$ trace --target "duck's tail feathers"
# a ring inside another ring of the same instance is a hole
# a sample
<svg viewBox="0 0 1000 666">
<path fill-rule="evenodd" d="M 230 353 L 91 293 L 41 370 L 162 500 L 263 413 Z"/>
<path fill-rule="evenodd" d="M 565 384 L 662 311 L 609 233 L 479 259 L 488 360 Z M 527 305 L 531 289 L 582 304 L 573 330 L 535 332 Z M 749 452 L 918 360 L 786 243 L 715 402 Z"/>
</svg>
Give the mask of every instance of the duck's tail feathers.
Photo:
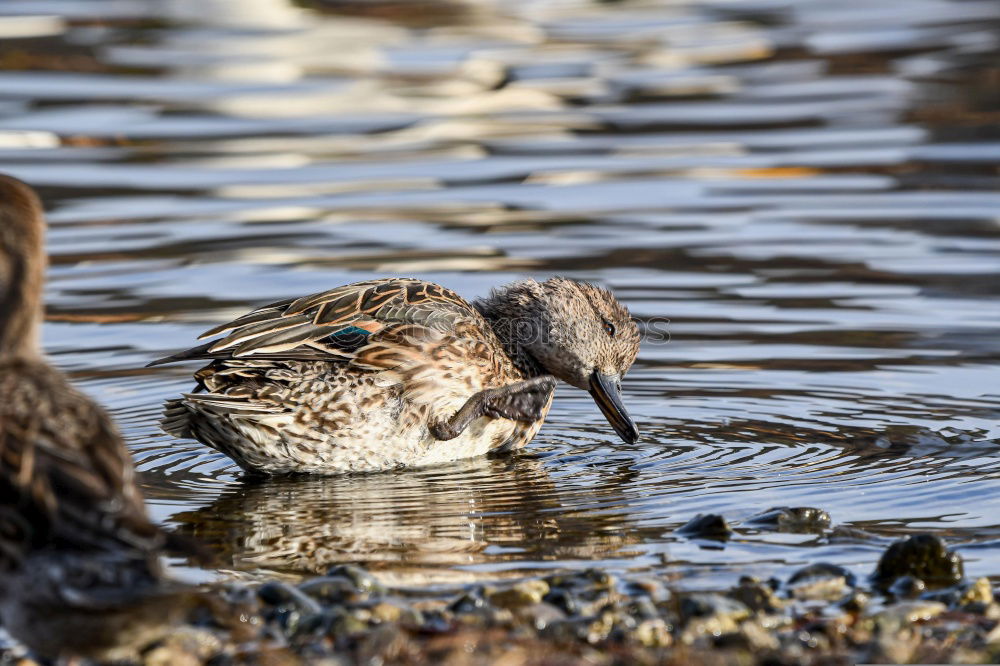
<svg viewBox="0 0 1000 666">
<path fill-rule="evenodd" d="M 160 421 L 160 426 L 166 433 L 178 438 L 195 438 L 192 432 L 190 420 L 191 412 L 184 403 L 183 399 L 173 399 L 165 402 L 164 406 L 163 417 Z"/>
</svg>

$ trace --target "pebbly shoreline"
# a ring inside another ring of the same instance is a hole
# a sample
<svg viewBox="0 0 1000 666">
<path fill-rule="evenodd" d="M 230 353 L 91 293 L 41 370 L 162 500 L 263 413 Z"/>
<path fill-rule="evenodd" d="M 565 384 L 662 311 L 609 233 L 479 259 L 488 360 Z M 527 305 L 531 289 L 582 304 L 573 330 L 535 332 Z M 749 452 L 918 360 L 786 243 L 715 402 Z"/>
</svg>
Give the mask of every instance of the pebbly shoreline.
<svg viewBox="0 0 1000 666">
<path fill-rule="evenodd" d="M 218 608 L 197 610 L 186 624 L 144 650 L 133 663 L 149 666 L 251 664 L 471 664 L 837 664 L 870 663 L 991 663 L 1000 658 L 1000 609 L 988 578 L 966 579 L 961 557 L 935 535 L 914 535 L 888 546 L 872 574 L 862 580 L 840 566 L 819 562 L 803 567 L 784 580 L 743 577 L 737 585 L 712 592 L 680 592 L 659 576 L 619 577 L 595 568 L 496 584 L 471 585 L 451 592 L 389 588 L 370 572 L 354 565 L 337 565 L 323 575 L 295 584 L 277 580 L 256 584 L 230 583 L 214 590 L 226 601 Z M 20 648 L 8 645 L 3 651 L 4 662 L 28 666 L 35 661 Z M 700 517 L 700 527 L 720 528 L 712 517 Z M 795 514 L 783 513 L 779 519 L 790 520 Z"/>
</svg>

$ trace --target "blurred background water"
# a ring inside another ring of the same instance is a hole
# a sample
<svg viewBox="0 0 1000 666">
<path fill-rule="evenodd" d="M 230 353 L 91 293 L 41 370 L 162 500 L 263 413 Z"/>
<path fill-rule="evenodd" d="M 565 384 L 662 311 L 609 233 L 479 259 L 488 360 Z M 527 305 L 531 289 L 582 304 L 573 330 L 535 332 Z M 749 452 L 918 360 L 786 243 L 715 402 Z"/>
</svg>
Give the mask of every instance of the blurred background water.
<svg viewBox="0 0 1000 666">
<path fill-rule="evenodd" d="M 740 574 L 777 575 L 806 561 L 829 560 L 866 575 L 887 541 L 906 533 L 935 532 L 959 546 L 969 574 L 1000 577 L 1000 72 L 1000 3 L 995 0 L 642 0 L 618 2 L 546 0 L 4 0 L 0 5 L 0 168 L 39 187 L 50 213 L 47 349 L 55 362 L 114 412 L 135 454 L 156 518 L 205 538 L 224 556 L 228 576 L 306 575 L 338 562 L 360 562 L 401 583 L 454 582 L 597 564 L 622 572 L 657 571 L 690 588 L 724 586 Z M 669 341 L 649 339 L 625 384 L 626 400 L 644 435 L 635 447 L 619 443 L 585 393 L 561 387 L 546 427 L 523 455 L 390 474 L 245 483 L 227 459 L 192 441 L 172 440 L 157 429 L 161 402 L 189 388 L 191 367 L 143 368 L 153 357 L 189 345 L 202 330 L 264 302 L 396 273 L 431 279 L 472 297 L 518 277 L 559 274 L 606 283 L 645 322 L 669 319 Z M 740 523 L 751 514 L 777 505 L 816 506 L 832 514 L 833 529 L 786 535 Z M 726 543 L 682 538 L 675 528 L 707 511 L 726 515 L 738 532 Z"/>
</svg>

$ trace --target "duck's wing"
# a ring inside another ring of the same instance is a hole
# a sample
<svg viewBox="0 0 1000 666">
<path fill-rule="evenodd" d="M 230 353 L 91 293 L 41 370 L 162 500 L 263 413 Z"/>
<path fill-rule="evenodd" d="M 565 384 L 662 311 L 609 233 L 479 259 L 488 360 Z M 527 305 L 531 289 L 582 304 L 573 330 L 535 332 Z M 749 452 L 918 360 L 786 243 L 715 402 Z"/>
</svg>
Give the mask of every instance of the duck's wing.
<svg viewBox="0 0 1000 666">
<path fill-rule="evenodd" d="M 133 552 L 140 556 L 154 552 L 167 540 L 163 532 L 149 520 L 135 477 L 133 463 L 109 416 L 89 398 L 72 388 L 58 372 L 40 361 L 11 361 L 0 364 L 0 519 L 0 562 L 11 566 L 34 549 L 51 546 L 66 547 L 78 551 Z"/>
<path fill-rule="evenodd" d="M 456 293 L 436 284 L 411 278 L 390 278 L 354 283 L 309 296 L 272 303 L 204 333 L 202 339 L 222 334 L 221 338 L 149 363 L 153 365 L 191 359 L 236 359 L 243 358 L 289 360 L 352 360 L 356 352 L 375 339 L 376 334 L 407 325 L 440 334 L 456 333 L 472 325 L 481 328 L 483 321 L 477 311 Z"/>
</svg>

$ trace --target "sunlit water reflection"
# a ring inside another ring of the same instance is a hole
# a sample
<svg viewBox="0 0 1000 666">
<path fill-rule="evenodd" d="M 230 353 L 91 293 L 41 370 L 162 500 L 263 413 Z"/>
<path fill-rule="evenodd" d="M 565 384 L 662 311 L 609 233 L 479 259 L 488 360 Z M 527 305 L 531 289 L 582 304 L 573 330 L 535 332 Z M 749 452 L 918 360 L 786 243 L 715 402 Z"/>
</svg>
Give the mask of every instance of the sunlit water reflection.
<svg viewBox="0 0 1000 666">
<path fill-rule="evenodd" d="M 229 576 L 321 572 L 334 562 L 361 562 L 399 583 L 452 582 L 598 564 L 622 571 L 659 571 L 690 587 L 718 587 L 740 574 L 778 575 L 805 561 L 830 560 L 867 574 L 885 543 L 900 534 L 932 530 L 960 546 L 970 574 L 1000 576 L 1000 346 L 1000 258 L 996 71 L 1000 4 L 994 1 L 839 2 L 778 1 L 665 3 L 435 2 L 414 13 L 406 3 L 333 2 L 339 13 L 277 1 L 8 2 L 0 6 L 0 167 L 39 186 L 51 212 L 48 348 L 54 360 L 114 412 L 136 455 L 156 518 L 205 539 L 219 552 Z M 547 425 L 525 454 L 391 474 L 246 483 L 223 457 L 194 442 L 171 440 L 156 427 L 161 401 L 188 388 L 191 368 L 142 368 L 162 352 L 186 346 L 206 327 L 260 303 L 376 276 L 404 273 L 438 281 L 471 298 L 519 276 L 555 273 L 605 282 L 649 325 L 669 318 L 669 343 L 648 339 L 626 384 L 628 403 L 644 434 L 638 446 L 619 443 L 585 394 L 561 388 Z M 816 506 L 831 512 L 833 529 L 811 534 L 779 534 L 741 521 L 778 504 Z M 673 532 L 695 514 L 722 513 L 737 529 L 726 543 L 684 539 Z"/>
</svg>

